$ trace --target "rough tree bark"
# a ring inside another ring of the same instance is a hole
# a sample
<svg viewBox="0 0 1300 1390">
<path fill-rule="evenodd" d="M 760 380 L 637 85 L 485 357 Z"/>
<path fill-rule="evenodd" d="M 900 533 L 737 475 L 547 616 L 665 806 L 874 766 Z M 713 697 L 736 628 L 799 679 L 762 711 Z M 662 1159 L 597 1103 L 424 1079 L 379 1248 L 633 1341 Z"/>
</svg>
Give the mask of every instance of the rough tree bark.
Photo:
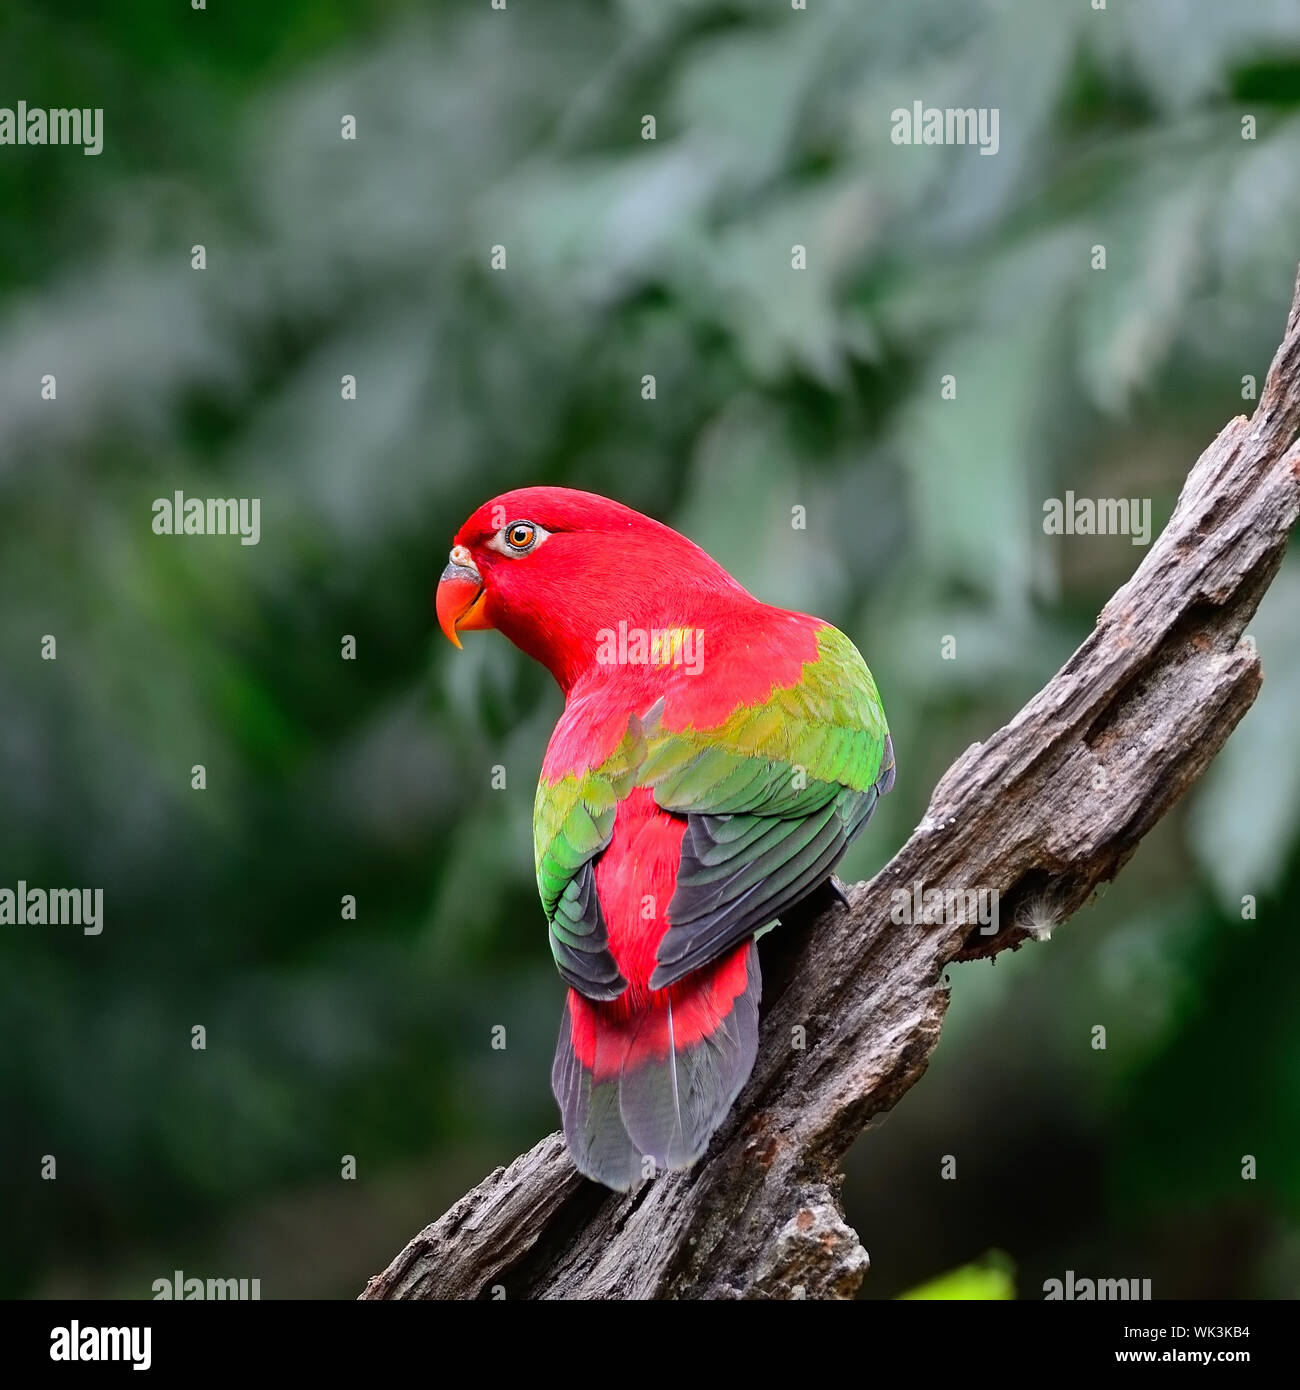
<svg viewBox="0 0 1300 1390">
<path fill-rule="evenodd" d="M 849 889 L 850 906 L 825 912 L 804 930 L 776 932 L 764 942 L 765 1006 L 758 1059 L 751 1079 L 700 1164 L 691 1173 L 667 1175 L 621 1197 L 579 1177 L 555 1133 L 485 1180 L 414 1238 L 360 1296 L 365 1299 L 484 1298 L 498 1285 L 508 1298 L 842 1298 L 854 1295 L 870 1262 L 838 1204 L 839 1163 L 863 1128 L 921 1078 L 938 1038 L 948 998 L 943 973 L 952 962 L 988 956 L 1050 933 L 1120 871 L 1142 838 L 1200 775 L 1255 699 L 1261 680 L 1260 659 L 1243 633 L 1282 558 L 1300 502 L 1300 280 L 1286 330 L 1253 417 L 1231 420 L 1193 467 L 1168 525 L 1065 666 L 1007 725 L 960 755 L 935 788 L 926 818 L 876 878 Z M 1001 925 L 994 936 L 960 925 L 891 925 L 891 894 L 919 882 L 927 888 L 998 890 Z M 790 1045 L 797 1024 L 807 1032 L 803 1049 Z"/>
</svg>

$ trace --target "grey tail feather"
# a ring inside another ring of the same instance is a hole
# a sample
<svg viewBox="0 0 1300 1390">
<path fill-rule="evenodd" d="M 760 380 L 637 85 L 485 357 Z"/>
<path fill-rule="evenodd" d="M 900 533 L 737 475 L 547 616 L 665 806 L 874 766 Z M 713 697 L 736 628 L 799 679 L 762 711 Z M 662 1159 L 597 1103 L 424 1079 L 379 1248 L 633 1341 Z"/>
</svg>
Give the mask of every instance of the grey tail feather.
<svg viewBox="0 0 1300 1390">
<path fill-rule="evenodd" d="M 566 1144 L 576 1167 L 586 1176 L 622 1193 L 631 1189 L 642 1176 L 642 1156 L 628 1138 L 619 1112 L 619 1085 L 617 1077 L 596 1085 L 591 1072 L 578 1060 L 572 1044 L 569 1004 L 566 996 L 552 1072 L 552 1088 L 561 1111 Z"/>
<path fill-rule="evenodd" d="M 653 1160 L 656 1171 L 688 1168 L 702 1156 L 712 1135 L 727 1114 L 752 1070 L 757 1050 L 761 978 L 757 948 L 751 940 L 747 951 L 748 984 L 710 1035 L 684 1048 L 670 1048 L 667 1057 L 624 1066 L 619 1085 L 619 1107 L 623 1128 L 637 1152 Z"/>
<path fill-rule="evenodd" d="M 727 1114 L 752 1070 L 757 1050 L 761 976 L 757 946 L 752 940 L 748 946 L 746 987 L 710 1035 L 682 1049 L 671 1048 L 666 1057 L 625 1064 L 620 1075 L 598 1083 L 577 1057 L 572 1044 L 569 1004 L 566 999 L 552 1073 L 552 1087 L 561 1110 L 567 1147 L 579 1172 L 617 1191 L 627 1191 L 655 1173 L 688 1168 L 702 1156 L 713 1133 Z M 648 1013 L 641 1028 L 654 1026 L 655 1015 Z M 630 1033 L 628 1051 L 635 1046 L 636 1033 Z"/>
</svg>

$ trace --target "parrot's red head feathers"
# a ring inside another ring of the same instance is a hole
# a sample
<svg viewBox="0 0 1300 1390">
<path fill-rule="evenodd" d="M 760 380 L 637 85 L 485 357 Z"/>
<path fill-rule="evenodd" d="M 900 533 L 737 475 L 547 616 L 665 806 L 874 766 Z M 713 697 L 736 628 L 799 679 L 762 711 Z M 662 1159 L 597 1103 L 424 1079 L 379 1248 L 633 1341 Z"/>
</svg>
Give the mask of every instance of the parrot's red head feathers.
<svg viewBox="0 0 1300 1390">
<path fill-rule="evenodd" d="M 670 528 L 626 506 L 594 494 L 558 487 L 531 487 L 506 493 L 482 505 L 456 533 L 449 563 L 439 582 L 435 606 L 443 632 L 459 647 L 459 631 L 492 626 L 550 669 L 565 690 L 593 662 L 602 631 L 649 616 L 661 623 L 702 587 L 743 594 L 741 587 L 701 549 Z"/>
</svg>

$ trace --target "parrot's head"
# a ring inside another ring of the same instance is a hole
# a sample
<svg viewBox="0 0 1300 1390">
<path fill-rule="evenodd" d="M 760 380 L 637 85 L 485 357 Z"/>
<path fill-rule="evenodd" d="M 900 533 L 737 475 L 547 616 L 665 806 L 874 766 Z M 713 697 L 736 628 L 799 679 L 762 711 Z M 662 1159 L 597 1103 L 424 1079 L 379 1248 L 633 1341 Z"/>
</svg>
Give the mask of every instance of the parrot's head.
<svg viewBox="0 0 1300 1390">
<path fill-rule="evenodd" d="M 603 632 L 620 623 L 653 622 L 673 611 L 688 596 L 705 588 L 740 590 L 740 586 L 700 548 L 662 523 L 599 495 L 558 487 L 531 487 L 508 492 L 484 504 L 459 528 L 436 592 L 436 613 L 443 632 L 458 648 L 462 631 L 494 627 L 549 669 L 565 689 L 594 659 Z"/>
</svg>

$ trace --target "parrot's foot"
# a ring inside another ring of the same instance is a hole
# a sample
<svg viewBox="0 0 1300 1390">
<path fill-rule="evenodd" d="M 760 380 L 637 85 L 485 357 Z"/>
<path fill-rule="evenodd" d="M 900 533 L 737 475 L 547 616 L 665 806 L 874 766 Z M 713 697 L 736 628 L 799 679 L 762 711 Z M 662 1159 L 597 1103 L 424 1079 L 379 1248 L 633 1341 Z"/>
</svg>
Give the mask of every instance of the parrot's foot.
<svg viewBox="0 0 1300 1390">
<path fill-rule="evenodd" d="M 836 875 L 832 875 L 827 881 L 826 886 L 831 894 L 845 909 L 849 909 L 851 905 L 849 898 L 845 892 L 843 884 Z"/>
<path fill-rule="evenodd" d="M 836 906 L 847 909 L 851 906 L 843 885 L 836 875 L 832 875 L 818 885 L 798 903 L 799 915 L 814 917 Z"/>
</svg>

